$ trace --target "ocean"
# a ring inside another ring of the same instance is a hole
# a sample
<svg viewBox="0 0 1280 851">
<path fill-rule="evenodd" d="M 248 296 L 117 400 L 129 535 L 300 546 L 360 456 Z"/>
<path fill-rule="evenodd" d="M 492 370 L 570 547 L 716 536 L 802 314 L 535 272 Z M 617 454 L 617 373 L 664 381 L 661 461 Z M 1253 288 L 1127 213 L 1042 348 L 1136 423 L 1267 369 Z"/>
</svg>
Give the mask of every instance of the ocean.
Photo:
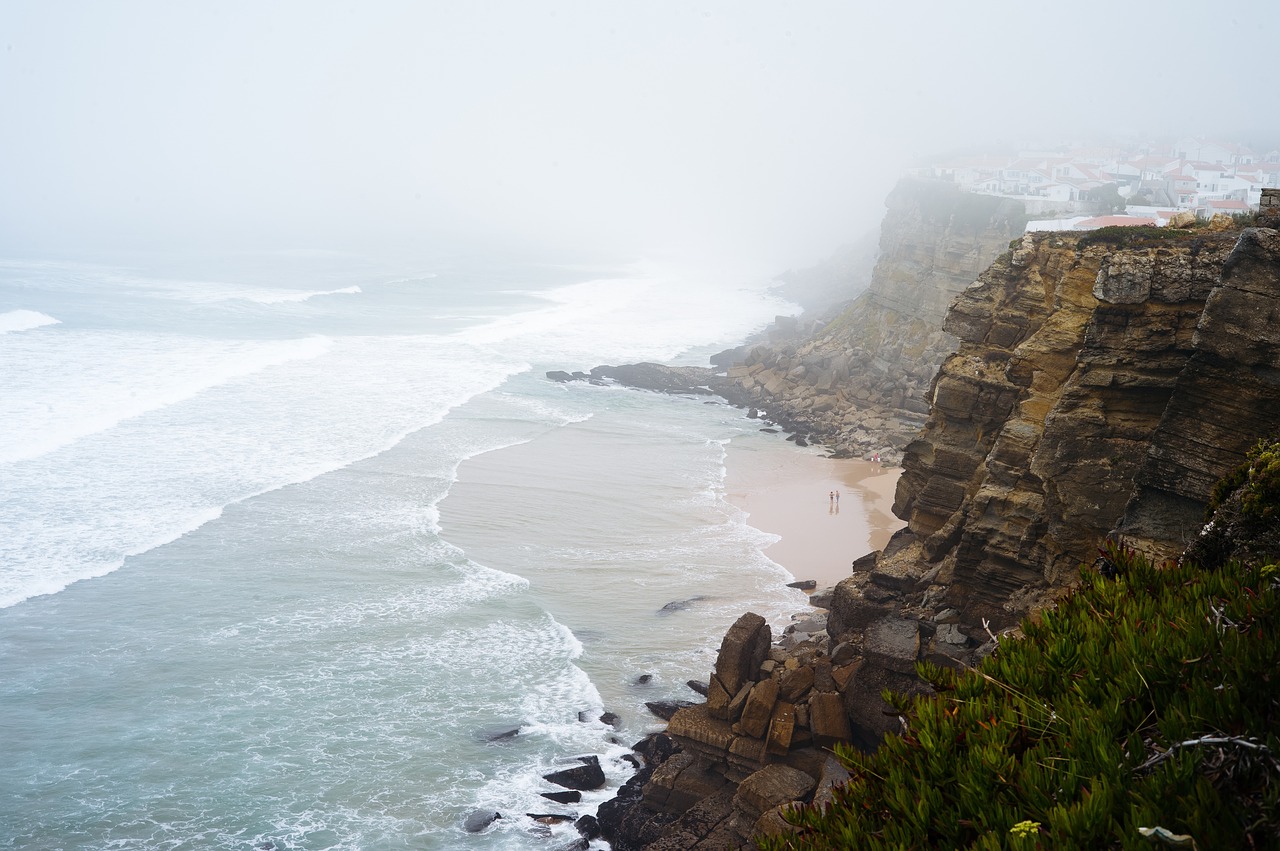
<svg viewBox="0 0 1280 851">
<path fill-rule="evenodd" d="M 780 440 L 722 402 L 547 380 L 545 370 L 647 360 L 697 364 L 793 308 L 768 292 L 764 281 L 717 281 L 645 265 L 591 266 L 452 257 L 413 267 L 331 253 L 279 252 L 212 258 L 154 258 L 113 263 L 0 261 L 0 849 L 554 849 L 577 836 L 571 825 L 545 827 L 525 813 L 591 813 L 630 773 L 628 746 L 662 723 L 645 711 L 645 700 L 697 698 L 683 683 L 707 677 L 723 630 L 748 608 L 779 623 L 805 603 L 786 572 L 762 553 L 777 537 L 753 529 L 724 494 L 726 446 Z M 568 808 L 545 800 L 543 775 L 582 755 L 598 755 L 611 786 Z M 462 820 L 479 808 L 504 815 L 483 833 L 465 833 Z"/>
</svg>

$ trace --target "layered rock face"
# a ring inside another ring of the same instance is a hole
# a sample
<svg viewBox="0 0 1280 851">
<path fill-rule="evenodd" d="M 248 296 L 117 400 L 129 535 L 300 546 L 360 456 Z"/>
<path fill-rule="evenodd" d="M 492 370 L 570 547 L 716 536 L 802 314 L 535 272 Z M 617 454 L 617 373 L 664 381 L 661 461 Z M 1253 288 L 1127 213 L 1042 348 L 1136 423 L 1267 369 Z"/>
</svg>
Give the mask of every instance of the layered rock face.
<svg viewBox="0 0 1280 851">
<path fill-rule="evenodd" d="M 929 408 L 924 396 L 937 366 L 955 347 L 956 339 L 940 327 L 952 298 L 965 289 L 1023 230 L 1026 215 L 1020 202 L 962 193 L 949 183 L 903 180 L 889 196 L 880 242 L 880 254 L 867 291 L 816 333 L 798 326 L 791 335 L 778 328 L 772 341 L 743 350 L 727 375 L 742 391 L 734 395 L 761 409 L 788 430 L 833 447 L 837 455 L 850 456 L 876 451 L 893 460 L 919 429 Z"/>
<path fill-rule="evenodd" d="M 1007 626 L 1072 582 L 1078 562 L 1117 528 L 1160 558 L 1180 551 L 1200 527 L 1208 490 L 1270 427 L 1266 414 L 1280 409 L 1279 385 L 1268 377 L 1276 367 L 1277 258 L 1272 230 L 1139 237 L 1132 234 L 1029 235 L 958 298 L 944 326 L 961 341 L 933 382 L 931 419 L 906 453 L 894 511 L 908 521 L 909 538 L 876 566 L 931 594 L 936 605 L 957 609 L 971 637 L 984 618 L 995 629 Z"/>
<path fill-rule="evenodd" d="M 1280 415 L 1280 232 L 1255 227 L 1241 232 L 1108 231 L 1027 235 L 957 296 L 943 326 L 959 343 L 929 387 L 930 413 L 925 427 L 907 447 L 894 511 L 909 523 L 884 550 L 855 562 L 854 575 L 834 588 L 825 627 L 789 644 L 771 645 L 764 620 L 744 615 L 722 646 L 706 704 L 683 709 L 673 717 L 667 733 L 679 754 L 654 771 L 637 805 L 664 825 L 645 842 L 617 847 L 684 848 L 747 847 L 748 835 L 787 830 L 779 809 L 791 800 L 812 801 L 836 776 L 822 749 L 838 739 L 869 747 L 899 724 L 880 696 L 884 688 L 907 694 L 923 688 L 913 669 L 922 660 L 944 665 L 966 664 L 991 648 L 997 633 L 1062 591 L 1103 538 L 1115 534 L 1159 557 L 1176 555 L 1199 530 L 1210 486 L 1241 462 L 1253 443 L 1276 432 Z"/>
</svg>

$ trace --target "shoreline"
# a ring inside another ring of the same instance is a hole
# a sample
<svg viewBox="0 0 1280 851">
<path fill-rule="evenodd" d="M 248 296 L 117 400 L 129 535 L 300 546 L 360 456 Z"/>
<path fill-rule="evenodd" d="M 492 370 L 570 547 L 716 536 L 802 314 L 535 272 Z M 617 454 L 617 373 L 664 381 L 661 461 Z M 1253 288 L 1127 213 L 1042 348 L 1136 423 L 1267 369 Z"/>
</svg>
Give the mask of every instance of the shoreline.
<svg viewBox="0 0 1280 851">
<path fill-rule="evenodd" d="M 761 435 L 761 439 L 734 440 L 727 446 L 725 493 L 729 502 L 746 512 L 748 525 L 780 538 L 765 549 L 765 554 L 799 581 L 816 580 L 818 590 L 827 588 L 852 575 L 851 562 L 869 553 L 883 549 L 894 532 L 906 525 L 890 513 L 900 469 L 861 459 L 837 459 L 798 447 L 769 435 Z M 829 494 L 839 492 L 838 504 Z"/>
</svg>

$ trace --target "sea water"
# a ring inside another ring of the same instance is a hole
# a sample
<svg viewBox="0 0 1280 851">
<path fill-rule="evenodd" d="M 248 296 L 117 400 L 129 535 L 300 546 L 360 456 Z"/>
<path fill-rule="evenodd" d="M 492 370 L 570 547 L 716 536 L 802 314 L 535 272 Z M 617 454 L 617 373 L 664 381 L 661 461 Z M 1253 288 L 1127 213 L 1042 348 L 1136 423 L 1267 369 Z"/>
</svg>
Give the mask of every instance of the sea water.
<svg viewBox="0 0 1280 851">
<path fill-rule="evenodd" d="M 423 268 L 328 254 L 282 253 L 108 264 L 12 261 L 0 265 L 0 849 L 554 849 L 576 835 L 570 826 L 544 827 L 526 813 L 590 813 L 630 772 L 625 747 L 658 725 L 644 701 L 695 698 L 683 682 L 707 676 L 722 631 L 748 607 L 776 620 L 804 604 L 784 571 L 761 554 L 772 537 L 753 530 L 723 496 L 725 444 L 763 438 L 743 413 L 712 400 L 546 380 L 544 370 L 646 360 L 698 363 L 789 309 L 755 281 L 724 282 L 642 266 L 595 268 L 452 257 Z M 610 786 L 567 808 L 539 796 L 556 788 L 540 777 L 585 754 L 599 757 Z M 483 834 L 466 834 L 461 822 L 478 808 L 503 813 Z"/>
</svg>

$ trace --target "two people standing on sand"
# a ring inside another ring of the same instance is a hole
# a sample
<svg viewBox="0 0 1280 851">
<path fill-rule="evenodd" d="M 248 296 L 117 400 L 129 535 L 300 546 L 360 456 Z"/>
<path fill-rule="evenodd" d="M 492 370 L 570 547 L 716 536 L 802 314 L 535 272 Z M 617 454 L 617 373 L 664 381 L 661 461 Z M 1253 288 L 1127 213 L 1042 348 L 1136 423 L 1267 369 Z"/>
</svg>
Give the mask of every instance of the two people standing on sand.
<svg viewBox="0 0 1280 851">
<path fill-rule="evenodd" d="M 840 500 L 840 491 L 829 491 L 829 502 L 833 505 L 838 505 Z"/>
</svg>

